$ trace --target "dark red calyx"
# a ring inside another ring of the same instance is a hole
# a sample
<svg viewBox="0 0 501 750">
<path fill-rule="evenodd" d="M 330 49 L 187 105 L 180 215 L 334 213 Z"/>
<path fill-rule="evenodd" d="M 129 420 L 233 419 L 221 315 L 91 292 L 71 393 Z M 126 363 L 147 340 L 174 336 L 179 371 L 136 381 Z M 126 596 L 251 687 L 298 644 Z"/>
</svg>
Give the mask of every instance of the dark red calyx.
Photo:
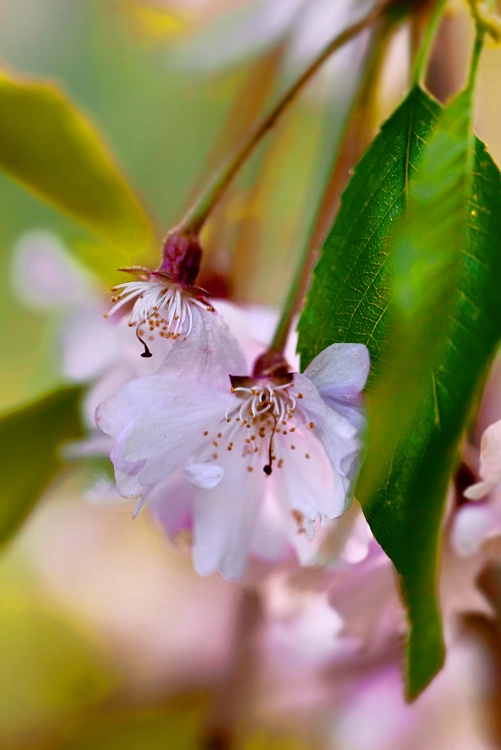
<svg viewBox="0 0 501 750">
<path fill-rule="evenodd" d="M 173 233 L 168 235 L 164 242 L 162 249 L 162 263 L 158 270 L 159 271 L 166 274 L 172 281 L 188 286 L 193 286 L 199 271 L 202 254 L 202 249 L 198 237 L 194 235 L 186 235 Z"/>
<path fill-rule="evenodd" d="M 293 373 L 278 373 L 272 376 L 262 375 L 258 376 L 254 375 L 252 377 L 231 375 L 229 376 L 232 388 L 234 389 L 241 388 L 251 389 L 257 385 L 259 386 L 259 381 L 265 380 L 270 383 L 276 386 L 284 385 L 292 382 L 294 377 Z"/>
<path fill-rule="evenodd" d="M 291 369 L 282 352 L 278 350 L 270 349 L 265 352 L 255 361 L 253 369 L 253 378 L 268 377 L 273 377 L 289 375 L 291 371 Z"/>
</svg>

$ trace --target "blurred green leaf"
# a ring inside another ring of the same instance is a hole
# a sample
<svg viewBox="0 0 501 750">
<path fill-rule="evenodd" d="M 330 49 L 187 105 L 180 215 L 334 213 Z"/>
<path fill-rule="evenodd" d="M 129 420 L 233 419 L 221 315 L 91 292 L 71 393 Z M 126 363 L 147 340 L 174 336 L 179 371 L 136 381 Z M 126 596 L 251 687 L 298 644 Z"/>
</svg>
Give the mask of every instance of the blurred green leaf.
<svg viewBox="0 0 501 750">
<path fill-rule="evenodd" d="M 106 146 L 90 122 L 55 85 L 15 79 L 0 71 L 0 167 L 26 187 L 64 212 L 69 214 L 106 240 L 122 249 L 122 264 L 131 261 L 135 254 L 145 250 L 151 239 L 150 225 L 138 201 L 112 159 Z"/>
<path fill-rule="evenodd" d="M 113 287 L 122 276 L 117 270 L 124 265 L 123 252 L 120 252 L 116 247 L 99 242 L 83 241 L 76 241 L 71 244 L 71 254 L 81 263 L 83 267 L 92 271 L 96 278 L 108 287 L 107 291 L 109 294 L 109 288 Z M 152 259 L 148 258 L 147 254 L 137 251 L 134 255 L 129 258 L 128 264 L 136 264 L 148 266 Z"/>
<path fill-rule="evenodd" d="M 439 533 L 448 480 L 455 464 L 458 444 L 475 394 L 501 334 L 501 258 L 497 251 L 501 237 L 501 194 L 499 173 L 482 144 L 469 133 L 469 98 L 461 94 L 437 122 L 438 108 L 424 93 L 415 89 L 387 124 L 358 166 L 324 251 L 300 326 L 300 347 L 308 360 L 333 340 L 366 342 L 375 361 L 368 398 L 369 424 L 367 455 L 357 493 L 371 528 L 400 573 L 411 626 L 407 654 L 407 693 L 412 699 L 424 688 L 443 662 L 443 646 L 436 588 Z M 373 170 L 381 170 L 381 153 L 395 154 L 395 142 L 409 146 L 399 152 L 400 168 L 394 181 L 382 170 L 380 190 L 373 190 Z M 401 215 L 406 197 L 408 208 L 392 239 L 387 214 Z M 347 243 L 333 244 L 350 224 L 353 228 Z M 313 322 L 328 318 L 320 335 L 312 331 Z M 388 328 L 392 287 L 396 295 L 391 307 L 393 324 Z M 357 207 L 354 190 L 361 190 L 361 201 Z M 337 290 L 329 303 L 328 289 Z M 476 148 L 473 172 L 469 163 Z M 321 267 L 328 278 L 319 279 Z"/>
<path fill-rule="evenodd" d="M 58 453 L 60 446 L 64 441 L 80 437 L 82 433 L 79 404 L 82 392 L 80 387 L 67 387 L 49 394 L 0 418 L 1 471 L 3 479 L 2 502 L 0 506 L 0 544 L 5 543 L 15 532 L 33 508 L 59 469 L 61 464 Z"/>
<path fill-rule="evenodd" d="M 110 696 L 117 687 L 118 677 L 105 654 L 89 636 L 88 632 L 84 635 L 66 615 L 42 605 L 30 587 L 26 587 L 11 566 L 9 572 L 14 575 L 7 586 L 0 586 L 0 661 L 2 665 L 2 676 L 0 682 L 0 744 L 1 748 L 38 748 L 38 740 L 63 721 L 73 720 L 77 716 Z"/>
<path fill-rule="evenodd" d="M 272 733 L 262 730 L 256 730 L 247 738 L 243 744 L 243 750 L 308 750 L 312 746 L 307 745 L 304 741 L 295 736 Z"/>
<path fill-rule="evenodd" d="M 96 716 L 85 716 L 83 722 L 67 728 L 65 739 L 60 743 L 55 743 L 54 747 L 69 750 L 166 750 L 171 748 L 177 750 L 199 750 L 202 746 L 200 739 L 202 721 L 207 705 L 207 700 L 201 696 L 194 695 L 175 699 L 162 708 L 156 708 L 139 711 L 135 710 L 124 711 L 102 712 Z"/>
<path fill-rule="evenodd" d="M 30 750 L 45 750 L 49 747 L 54 750 L 121 750 L 196 750 L 233 746 L 248 750 L 308 750 L 308 746 L 291 733 L 286 735 L 247 727 L 238 729 L 234 738 L 222 731 L 208 735 L 206 721 L 210 706 L 209 696 L 195 693 L 173 697 L 161 707 L 155 706 L 141 710 L 101 710 L 96 714 L 90 712 L 58 732 L 58 738 L 48 742 L 46 737 L 40 746 L 30 746 Z M 17 746 L 14 750 L 26 750 Z"/>
</svg>

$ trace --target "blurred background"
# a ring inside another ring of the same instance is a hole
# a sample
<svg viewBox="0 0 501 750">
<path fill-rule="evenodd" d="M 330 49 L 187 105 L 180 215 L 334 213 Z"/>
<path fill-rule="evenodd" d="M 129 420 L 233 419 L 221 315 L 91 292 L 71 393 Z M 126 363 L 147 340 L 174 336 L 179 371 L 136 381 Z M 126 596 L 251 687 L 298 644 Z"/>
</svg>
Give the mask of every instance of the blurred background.
<svg viewBox="0 0 501 750">
<path fill-rule="evenodd" d="M 233 665 L 243 661 L 234 651 L 242 589 L 215 576 L 201 580 L 193 572 L 187 543 L 169 545 L 144 513 L 132 525 L 130 505 L 97 506 L 86 495 L 93 471 L 63 475 L 0 558 L 0 748 L 4 750 L 224 748 L 224 738 L 211 731 Z M 92 121 L 155 222 L 159 236 L 181 216 L 211 174 L 252 123 L 327 41 L 372 4 L 358 0 L 75 0 L 0 0 L 0 65 L 12 74 L 55 82 Z M 259 148 L 205 230 L 204 286 L 239 302 L 280 305 L 294 272 L 294 263 L 314 231 L 318 245 L 329 211 L 314 220 L 323 190 L 328 183 L 349 107 L 355 93 L 366 36 L 327 65 Z M 68 248 L 101 250 L 98 239 L 0 173 L 0 243 L 5 261 L 0 281 L 1 332 L 0 405 L 4 410 L 38 395 L 62 380 L 60 354 L 64 309 L 31 309 L 22 300 L 23 281 L 13 261 L 20 241 L 29 231 L 51 231 Z M 314 729 L 303 715 L 301 733 L 288 713 L 287 694 L 274 707 L 275 722 L 266 719 L 266 707 L 258 700 L 249 706 L 242 747 L 292 750 L 320 746 L 317 733 L 330 737 L 328 748 L 431 747 L 426 738 L 389 741 L 373 711 L 374 735 L 355 732 L 361 713 L 344 714 L 340 740 L 330 725 L 337 720 L 326 710 L 323 721 L 312 708 Z M 363 146 L 406 91 L 407 39 L 405 31 L 395 34 L 360 142 L 345 155 L 342 183 Z M 486 49 L 480 77 L 476 128 L 498 164 L 501 160 L 499 53 Z M 448 69 L 438 66 L 435 78 L 438 93 L 449 93 L 460 85 L 468 56 L 471 31 L 462 2 L 456 2 L 442 39 L 450 51 Z M 459 726 L 467 744 L 459 744 L 455 733 L 437 747 L 495 747 L 481 695 L 446 693 L 447 712 L 463 707 L 467 718 Z M 260 678 L 263 692 L 278 683 L 271 671 Z M 95 277 L 96 290 L 106 299 L 109 284 Z M 477 678 L 489 689 L 489 678 L 482 674 Z M 460 676 L 472 673 L 467 662 Z"/>
</svg>

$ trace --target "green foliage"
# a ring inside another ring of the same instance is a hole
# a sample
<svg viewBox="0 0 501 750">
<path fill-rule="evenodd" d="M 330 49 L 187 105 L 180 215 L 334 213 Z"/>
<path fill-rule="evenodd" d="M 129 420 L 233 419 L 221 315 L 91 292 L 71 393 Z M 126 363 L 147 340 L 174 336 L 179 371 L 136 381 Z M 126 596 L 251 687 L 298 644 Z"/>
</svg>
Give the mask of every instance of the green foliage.
<svg viewBox="0 0 501 750">
<path fill-rule="evenodd" d="M 106 712 L 101 711 L 97 716 L 84 716 L 81 723 L 68 727 L 63 742 L 55 744 L 56 748 L 67 750 L 140 750 L 164 750 L 169 747 L 178 750 L 198 750 L 202 745 L 200 738 L 203 715 L 207 702 L 206 698 L 194 694 L 172 700 L 165 707 L 139 711 L 129 710 Z"/>
<path fill-rule="evenodd" d="M 313 284 L 299 324 L 299 345 L 302 367 L 306 367 L 317 354 L 333 342 L 357 342 L 367 344 L 371 352 L 372 368 L 371 379 L 378 372 L 384 344 L 384 333 L 387 321 L 391 279 L 387 261 L 388 256 L 387 241 L 395 219 L 402 213 L 409 173 L 417 162 L 439 112 L 439 106 L 416 87 L 384 126 L 381 131 L 356 168 L 353 176 L 342 197 L 342 204 L 325 244 L 314 275 Z"/>
<path fill-rule="evenodd" d="M 77 438 L 82 435 L 79 406 L 81 389 L 77 387 L 68 387 L 49 394 L 28 405 L 3 416 L 0 420 L 0 442 L 2 446 L 1 465 L 3 488 L 0 509 L 0 544 L 5 543 L 19 527 L 35 505 L 59 469 L 61 464 L 58 453 L 60 446 L 64 441 Z"/>
<path fill-rule="evenodd" d="M 461 94 L 439 117 L 438 106 L 416 88 L 386 125 L 357 168 L 323 252 L 300 326 L 300 350 L 307 361 L 332 341 L 361 341 L 369 346 L 374 364 L 368 397 L 369 429 L 366 460 L 357 492 L 372 530 L 400 573 L 411 626 L 408 645 L 408 694 L 412 699 L 423 689 L 443 662 L 443 648 L 436 588 L 439 533 L 448 480 L 455 464 L 457 448 L 476 391 L 501 334 L 501 312 L 498 300 L 501 277 L 501 260 L 497 251 L 501 234 L 501 194 L 499 173 L 482 144 L 471 136 L 469 95 Z M 384 154 L 391 168 L 384 170 Z"/>
<path fill-rule="evenodd" d="M 37 739 L 46 735 L 55 724 L 65 720 L 73 725 L 75 716 L 110 697 L 117 688 L 118 675 L 104 652 L 89 636 L 89 630 L 84 634 L 67 615 L 43 605 L 33 590 L 19 574 L 19 569 L 11 564 L 6 569 L 4 557 L 0 585 L 0 658 L 2 665 L 2 678 L 0 682 L 0 747 L 11 750 L 53 747 Z"/>
<path fill-rule="evenodd" d="M 142 208 L 113 161 L 106 147 L 92 125 L 54 85 L 13 79 L 0 71 L 0 168 L 39 196 L 75 218 L 103 238 L 123 250 L 125 260 L 129 259 L 131 251 L 139 252 L 147 247 L 150 241 L 150 227 Z"/>
</svg>

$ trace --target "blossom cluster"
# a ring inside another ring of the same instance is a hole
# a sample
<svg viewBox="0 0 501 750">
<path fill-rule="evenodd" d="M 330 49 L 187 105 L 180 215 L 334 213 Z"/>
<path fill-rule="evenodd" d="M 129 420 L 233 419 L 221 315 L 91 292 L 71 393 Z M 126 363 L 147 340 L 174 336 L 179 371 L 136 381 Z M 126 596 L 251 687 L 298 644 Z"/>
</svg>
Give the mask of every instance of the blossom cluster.
<svg viewBox="0 0 501 750">
<path fill-rule="evenodd" d="M 360 397 L 369 372 L 369 357 L 365 345 L 333 344 L 313 361 L 303 374 L 293 370 L 280 352 L 266 351 L 252 364 L 220 314 L 200 296 L 200 291 L 181 283 L 172 273 L 125 284 L 110 314 L 131 306 L 129 325 L 136 326 L 141 341 L 147 324 L 150 339 L 157 334 L 174 342 L 149 375 L 127 381 L 96 408 L 96 426 L 114 440 L 110 453 L 120 494 L 138 499 L 137 511 L 146 503 L 171 537 L 186 529 L 193 533 L 193 552 L 196 569 L 204 575 L 217 570 L 227 579 L 236 580 L 244 574 L 249 552 L 273 561 L 303 543 L 297 537 L 312 541 L 318 525 L 326 527 L 329 521 L 342 515 L 351 504 L 364 423 Z"/>
<path fill-rule="evenodd" d="M 369 373 L 369 352 L 360 344 L 333 344 L 317 356 L 302 374 L 295 356 L 293 338 L 283 353 L 267 347 L 276 314 L 211 299 L 200 289 L 171 280 L 165 273 L 134 272 L 141 278 L 123 286 L 110 312 L 94 287 L 54 238 L 40 234 L 24 238 L 18 249 L 16 278 L 22 279 L 19 289 L 33 306 L 64 308 L 66 321 L 62 333 L 63 367 L 66 377 L 91 383 L 84 406 L 89 437 L 71 449 L 74 455 L 109 454 L 115 469 L 116 484 L 122 496 L 133 499 L 136 515 L 145 505 L 170 538 L 190 538 L 195 570 L 204 575 L 217 571 L 230 582 L 241 578 L 259 591 L 267 614 L 261 637 L 262 654 L 281 654 L 279 672 L 294 670 L 294 680 L 311 682 L 313 694 L 341 704 L 355 715 L 361 698 L 354 685 L 363 676 L 369 696 L 383 689 L 406 716 L 398 668 L 405 619 L 393 566 L 375 540 L 352 494 L 360 468 L 365 422 L 362 393 Z M 471 611 L 491 615 L 491 607 L 478 588 L 476 579 L 488 560 L 496 557 L 501 530 L 498 491 L 501 480 L 498 422 L 486 428 L 480 450 L 465 447 L 465 459 L 476 482 L 460 498 L 451 491 L 444 531 L 444 552 L 440 584 L 447 642 L 460 643 L 459 615 Z M 325 669 L 333 673 L 345 693 L 322 681 Z M 131 324 L 151 356 L 146 358 L 130 328 Z M 30 272 L 37 283 L 30 289 Z"/>
<path fill-rule="evenodd" d="M 92 434 L 77 450 L 84 453 L 109 450 L 119 492 L 126 498 L 136 498 L 136 513 L 146 505 L 172 538 L 182 531 L 192 532 L 194 564 L 202 575 L 217 571 L 232 581 L 244 575 L 249 555 L 276 561 L 295 553 L 303 560 L 314 560 L 329 522 L 343 514 L 352 503 L 364 427 L 362 393 L 369 371 L 369 354 L 361 344 L 333 344 L 317 357 L 302 374 L 288 364 L 295 354 L 260 349 L 254 334 L 260 323 L 252 310 L 240 311 L 228 304 L 207 303 L 206 293 L 189 283 L 193 280 L 192 265 L 179 263 L 178 245 L 173 254 L 171 241 L 161 270 L 132 269 L 139 279 L 120 285 L 112 307 L 102 321 L 102 306 L 92 301 L 81 304 L 65 334 L 67 372 L 74 377 L 99 376 L 87 397 L 86 418 Z M 52 256 L 53 267 L 70 278 L 71 264 L 58 247 L 35 238 L 19 251 L 25 270 L 40 262 L 40 255 Z M 90 362 L 79 335 L 84 312 L 97 354 Z M 138 349 L 127 328 L 133 327 L 145 350 Z M 72 299 L 85 299 L 84 289 Z M 80 354 L 83 367 L 79 374 L 77 362 Z M 223 309 L 229 325 L 215 308 Z M 91 326 L 90 308 L 96 316 Z"/>
</svg>

